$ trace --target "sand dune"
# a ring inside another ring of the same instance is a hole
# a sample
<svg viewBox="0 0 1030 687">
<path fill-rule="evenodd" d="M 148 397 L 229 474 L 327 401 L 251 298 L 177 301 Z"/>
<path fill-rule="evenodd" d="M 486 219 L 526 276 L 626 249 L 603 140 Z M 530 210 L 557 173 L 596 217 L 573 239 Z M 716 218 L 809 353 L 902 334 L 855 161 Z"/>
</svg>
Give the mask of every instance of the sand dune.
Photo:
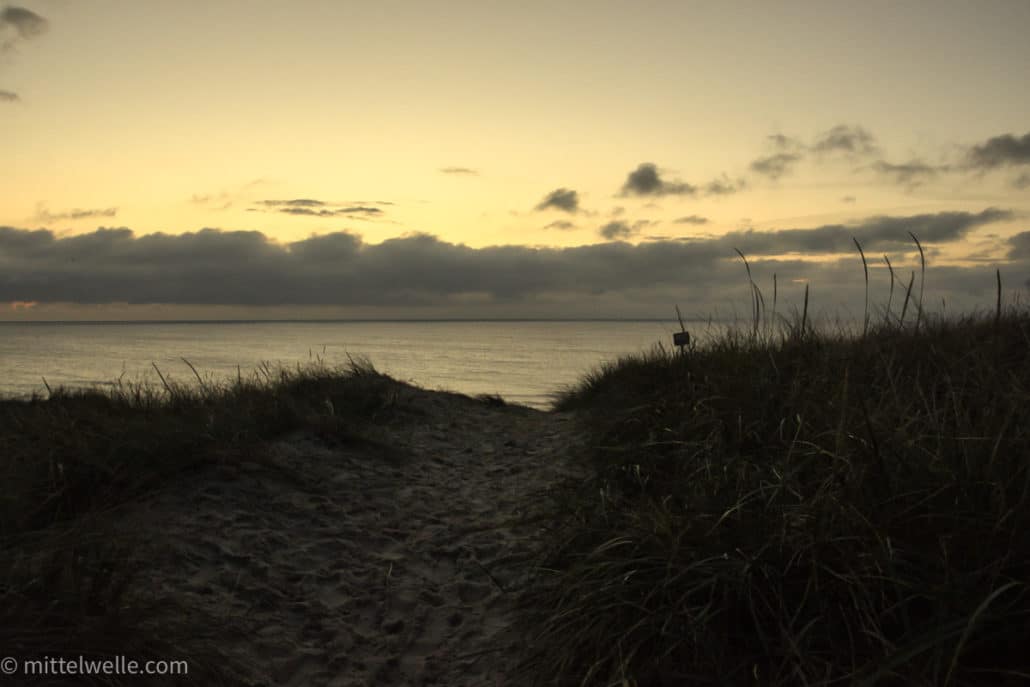
<svg viewBox="0 0 1030 687">
<path fill-rule="evenodd" d="M 221 473 L 200 475 L 135 506 L 127 521 L 159 531 L 158 552 L 143 574 L 153 589 L 232 623 L 240 632 L 223 640 L 255 683 L 281 685 L 513 685 L 510 674 L 523 640 L 511 626 L 517 593 L 530 575 L 539 526 L 524 521 L 542 493 L 570 470 L 565 451 L 575 437 L 570 416 L 486 403 L 462 396 L 398 386 L 400 418 L 389 422 L 376 442 L 353 444 L 311 434 L 297 434 L 255 449 L 253 464 L 235 457 Z"/>
</svg>

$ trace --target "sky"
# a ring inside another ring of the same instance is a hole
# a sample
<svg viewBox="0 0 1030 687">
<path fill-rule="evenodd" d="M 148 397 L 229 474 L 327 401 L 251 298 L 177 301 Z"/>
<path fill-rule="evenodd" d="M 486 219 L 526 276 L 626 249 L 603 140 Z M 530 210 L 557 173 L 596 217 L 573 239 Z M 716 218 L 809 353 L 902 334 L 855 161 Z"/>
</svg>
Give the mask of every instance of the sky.
<svg viewBox="0 0 1030 687">
<path fill-rule="evenodd" d="M 746 256 L 757 285 L 787 308 L 810 286 L 813 304 L 829 313 L 863 308 L 864 273 L 855 238 L 867 256 L 874 304 L 888 300 L 891 265 L 903 285 L 920 266 L 913 233 L 925 249 L 927 306 L 956 312 L 993 306 L 998 269 L 1009 299 L 1025 294 L 1030 276 L 1030 45 L 1030 2 L 696 2 L 660 0 L 568 2 L 268 0 L 23 0 L 0 8 L 0 320 L 127 319 L 482 318 L 669 318 L 677 305 L 691 318 L 749 312 L 751 287 L 738 250 Z"/>
</svg>

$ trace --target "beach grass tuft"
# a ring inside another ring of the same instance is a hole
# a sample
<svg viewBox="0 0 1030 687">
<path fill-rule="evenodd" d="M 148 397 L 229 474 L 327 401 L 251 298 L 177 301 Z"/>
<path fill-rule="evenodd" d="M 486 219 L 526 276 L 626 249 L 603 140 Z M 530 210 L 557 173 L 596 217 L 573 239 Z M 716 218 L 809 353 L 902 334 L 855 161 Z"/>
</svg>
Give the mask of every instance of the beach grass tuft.
<svg viewBox="0 0 1030 687">
<path fill-rule="evenodd" d="M 602 366 L 556 398 L 556 409 L 577 412 L 586 429 L 590 478 L 566 488 L 555 502 L 538 584 L 527 594 L 525 623 L 534 638 L 525 665 L 527 683 L 565 685 L 944 685 L 1023 684 L 1030 679 L 1030 536 L 1030 311 L 1016 307 L 957 318 L 933 317 L 923 311 L 920 287 L 914 320 L 864 317 L 859 331 L 823 331 L 807 325 L 802 314 L 771 329 L 749 322 L 685 353 L 658 348 Z"/>
</svg>

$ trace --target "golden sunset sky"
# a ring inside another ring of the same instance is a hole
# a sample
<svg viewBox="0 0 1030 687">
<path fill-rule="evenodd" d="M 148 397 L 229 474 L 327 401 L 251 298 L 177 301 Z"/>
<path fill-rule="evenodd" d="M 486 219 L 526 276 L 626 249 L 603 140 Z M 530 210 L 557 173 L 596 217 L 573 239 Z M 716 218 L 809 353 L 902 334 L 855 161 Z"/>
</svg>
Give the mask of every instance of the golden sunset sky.
<svg viewBox="0 0 1030 687">
<path fill-rule="evenodd" d="M 738 246 L 767 280 L 775 271 L 784 284 L 810 281 L 816 294 L 850 294 L 862 270 L 843 238 L 858 237 L 878 266 L 885 252 L 908 274 L 914 256 L 908 230 L 924 240 L 940 299 L 968 306 L 987 301 L 997 267 L 1015 292 L 1029 277 L 1030 143 L 1030 2 L 570 2 L 278 1 L 25 0 L 0 6 L 0 300 L 0 319 L 217 317 L 454 316 L 666 317 L 676 301 L 699 313 L 723 305 L 722 295 L 740 287 Z"/>
</svg>

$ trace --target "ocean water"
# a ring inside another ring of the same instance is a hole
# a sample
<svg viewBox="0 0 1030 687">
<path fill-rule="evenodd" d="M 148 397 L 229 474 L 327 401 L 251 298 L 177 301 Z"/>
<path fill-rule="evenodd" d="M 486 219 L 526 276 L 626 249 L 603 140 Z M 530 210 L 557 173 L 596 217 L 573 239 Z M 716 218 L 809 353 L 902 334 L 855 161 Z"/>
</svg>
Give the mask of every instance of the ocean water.
<svg viewBox="0 0 1030 687">
<path fill-rule="evenodd" d="M 191 384 L 195 376 L 183 360 L 188 360 L 204 378 L 220 380 L 236 377 L 238 367 L 245 376 L 263 363 L 293 366 L 320 357 L 329 364 L 346 363 L 348 355 L 368 358 L 379 371 L 430 389 L 444 389 L 470 394 L 498 394 L 510 402 L 543 408 L 548 406 L 554 393 L 576 382 L 586 371 L 622 355 L 647 350 L 659 342 L 670 346 L 676 324 L 656 321 L 364 322 L 207 322 L 181 323 L 0 323 L 0 396 L 45 395 L 44 378 L 49 386 L 87 387 L 108 384 L 116 380 L 158 382 L 154 364 L 166 378 Z"/>
</svg>

